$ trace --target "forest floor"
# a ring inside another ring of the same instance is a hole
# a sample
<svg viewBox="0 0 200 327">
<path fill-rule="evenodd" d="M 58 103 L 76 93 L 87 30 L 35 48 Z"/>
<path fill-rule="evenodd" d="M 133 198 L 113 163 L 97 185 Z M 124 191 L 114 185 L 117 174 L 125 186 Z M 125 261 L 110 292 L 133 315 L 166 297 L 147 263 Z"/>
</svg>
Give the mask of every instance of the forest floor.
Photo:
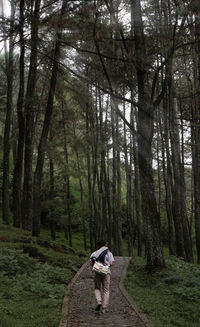
<svg viewBox="0 0 200 327">
<path fill-rule="evenodd" d="M 152 327 L 151 324 L 123 288 L 123 280 L 126 274 L 126 270 L 130 259 L 127 257 L 115 257 L 116 262 L 112 268 L 111 279 L 109 312 L 107 313 L 95 312 L 95 308 L 96 304 L 94 294 L 94 289 L 93 274 L 89 262 L 86 262 L 78 272 L 67 287 L 68 291 L 68 295 L 64 299 L 62 311 L 62 318 L 59 327 L 92 327 L 96 326 L 103 327 Z"/>
</svg>

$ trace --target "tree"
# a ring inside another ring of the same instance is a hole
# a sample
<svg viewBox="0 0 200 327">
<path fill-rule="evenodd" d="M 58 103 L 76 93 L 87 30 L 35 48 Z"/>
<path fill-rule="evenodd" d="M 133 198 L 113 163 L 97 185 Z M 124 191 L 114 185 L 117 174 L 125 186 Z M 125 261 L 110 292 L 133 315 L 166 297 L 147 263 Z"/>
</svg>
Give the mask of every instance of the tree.
<svg viewBox="0 0 200 327">
<path fill-rule="evenodd" d="M 193 54 L 193 66 L 194 86 L 192 110 L 192 126 L 193 144 L 192 148 L 193 152 L 193 167 L 194 189 L 195 213 L 195 230 L 196 238 L 197 260 L 200 265 L 200 96 L 198 91 L 200 87 L 200 35 L 199 31 L 200 25 L 200 12 L 198 8 L 195 12 L 195 18 L 193 34 L 192 35 L 195 41 L 194 45 Z"/>
<path fill-rule="evenodd" d="M 38 149 L 37 163 L 34 175 L 34 191 L 33 213 L 34 211 L 33 220 L 33 225 L 32 232 L 33 236 L 38 236 L 40 232 L 40 194 L 42 177 L 42 173 L 44 162 L 45 151 L 47 139 L 49 131 L 50 125 L 53 109 L 53 102 L 55 93 L 59 63 L 61 42 L 62 36 L 62 21 L 67 5 L 67 1 L 63 0 L 61 10 L 58 18 L 57 25 L 57 29 L 55 47 L 52 61 L 53 63 L 51 75 L 50 86 L 49 91 L 44 120 L 42 132 Z"/>
<path fill-rule="evenodd" d="M 6 65 L 7 87 L 7 96 L 6 113 L 6 117 L 4 131 L 4 141 L 3 164 L 3 172 L 2 195 L 2 211 L 3 221 L 5 224 L 9 224 L 10 218 L 10 202 L 9 189 L 10 157 L 10 134 L 13 106 L 12 95 L 13 97 L 13 78 L 14 64 L 13 60 L 14 50 L 14 36 L 12 31 L 11 33 L 9 39 L 9 53 L 5 52 Z M 11 8 L 10 25 L 10 29 L 13 31 L 15 12 L 15 7 L 12 2 Z"/>
<path fill-rule="evenodd" d="M 14 224 L 15 227 L 20 227 L 22 222 L 22 214 L 21 210 L 22 202 L 22 188 L 21 190 L 22 184 L 22 169 L 23 165 L 24 145 L 25 126 L 23 109 L 24 99 L 24 83 L 25 85 L 24 76 L 25 65 L 24 63 L 25 51 L 24 32 L 23 27 L 24 29 L 24 0 L 21 0 L 20 2 L 19 35 L 20 33 L 20 65 L 19 69 L 20 71 L 19 86 L 17 106 L 18 128 L 18 141 L 16 159 L 13 175 L 13 202 Z"/>
<path fill-rule="evenodd" d="M 37 63 L 38 51 L 37 53 L 38 41 L 39 16 L 41 0 L 35 0 L 31 6 L 31 49 L 29 70 L 27 86 L 25 101 L 25 123 L 26 121 L 25 129 L 25 144 L 24 167 L 24 173 L 23 196 L 23 207 L 22 228 L 32 231 L 33 213 L 33 196 L 32 173 L 33 147 L 34 125 L 34 104 L 35 106 L 34 100 L 36 85 L 37 67 Z"/>
<path fill-rule="evenodd" d="M 142 18 L 140 0 L 131 0 L 135 42 L 135 52 L 137 76 L 138 92 L 138 158 L 140 175 L 140 179 L 142 202 L 142 210 L 144 225 L 144 230 L 147 259 L 147 265 L 149 268 L 164 265 L 164 261 L 160 237 L 160 218 L 157 209 L 153 179 L 152 162 L 152 147 L 151 149 L 153 135 L 154 111 L 154 107 L 149 95 L 148 76 L 145 59 L 146 55 L 146 51 Z"/>
<path fill-rule="evenodd" d="M 191 236 L 194 232 L 193 224 L 187 220 L 191 209 L 191 194 L 195 205 L 195 226 L 197 250 L 199 254 L 199 146 L 199 8 L 197 3 L 150 0 L 146 2 L 138 0 L 63 1 L 61 11 L 58 2 L 35 0 L 31 3 L 22 0 L 17 3 L 19 7 L 19 22 L 11 30 L 9 36 L 16 35 L 20 52 L 15 56 L 19 59 L 19 86 L 17 104 L 17 122 L 12 123 L 7 109 L 8 119 L 5 125 L 12 127 L 17 136 L 17 152 L 13 151 L 13 160 L 6 151 L 6 156 L 14 163 L 13 196 L 14 225 L 32 231 L 34 236 L 40 233 L 40 200 L 50 206 L 49 216 L 52 222 L 52 236 L 55 237 L 56 227 L 61 224 L 72 246 L 73 223 L 82 222 L 79 226 L 84 235 L 85 248 L 89 230 L 91 251 L 98 238 L 106 236 L 110 248 L 118 255 L 122 254 L 122 234 L 127 239 L 130 256 L 137 239 L 138 255 L 142 254 L 142 242 L 146 242 L 147 268 L 164 267 L 161 239 L 168 242 L 170 254 L 176 254 L 192 262 L 192 247 Z M 3 204 L 8 203 L 9 183 L 5 182 L 3 189 Z M 15 97 L 10 83 L 7 92 L 11 105 Z M 23 216 L 21 219 L 21 185 L 24 181 Z M 4 149 L 9 150 L 11 136 L 4 136 Z M 55 211 L 56 193 L 63 210 Z M 188 162 L 190 154 L 190 137 L 192 141 L 192 168 Z M 9 180 L 9 169 L 4 164 L 3 175 Z M 194 176 L 192 188 L 188 183 L 188 175 Z M 51 153 L 52 143 L 56 154 Z M 24 159 L 24 176 L 21 170 Z M 23 88 L 27 83 L 26 96 Z M 14 75 L 18 73 L 13 65 Z M 28 62 L 30 70 L 25 70 Z M 50 181 L 51 193 L 48 186 Z M 126 227 L 128 235 L 124 233 Z"/>
</svg>

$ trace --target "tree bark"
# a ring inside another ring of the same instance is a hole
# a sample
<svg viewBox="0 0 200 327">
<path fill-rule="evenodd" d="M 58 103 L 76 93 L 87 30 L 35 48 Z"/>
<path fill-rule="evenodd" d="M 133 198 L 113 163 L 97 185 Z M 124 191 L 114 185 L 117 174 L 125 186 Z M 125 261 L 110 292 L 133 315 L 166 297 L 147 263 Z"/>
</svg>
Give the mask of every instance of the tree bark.
<svg viewBox="0 0 200 327">
<path fill-rule="evenodd" d="M 86 132 L 87 152 L 87 173 L 88 193 L 88 199 L 89 219 L 89 225 L 90 245 L 90 251 L 93 252 L 94 250 L 94 234 L 93 219 L 93 215 L 92 196 L 92 190 L 91 171 L 91 158 L 90 154 L 91 148 L 90 139 L 91 135 L 90 130 L 90 111 L 89 100 L 88 98 L 86 105 Z M 87 85 L 87 90 L 89 94 L 89 88 Z"/>
<path fill-rule="evenodd" d="M 5 126 L 4 130 L 3 149 L 3 171 L 2 194 L 2 218 L 4 224 L 9 224 L 10 220 L 10 208 L 9 183 L 10 163 L 9 165 L 10 147 L 10 133 L 12 117 L 13 105 L 12 96 L 13 98 L 13 63 L 14 41 L 13 34 L 11 33 L 9 41 L 9 48 L 8 61 L 6 65 L 7 89 L 7 94 L 6 115 Z M 13 30 L 14 22 L 15 9 L 13 3 L 11 3 L 10 29 Z M 7 56 L 7 53 L 4 55 Z"/>
<path fill-rule="evenodd" d="M 24 144 L 25 126 L 23 109 L 24 97 L 24 57 L 25 53 L 24 34 L 23 27 L 24 29 L 24 0 L 20 0 L 20 22 L 19 26 L 20 40 L 20 73 L 19 88 L 17 106 L 18 128 L 18 139 L 16 159 L 14 170 L 13 179 L 13 201 L 14 227 L 21 227 L 22 218 L 22 214 L 21 210 L 22 206 L 22 172 L 23 162 Z"/>
<path fill-rule="evenodd" d="M 164 260 L 160 237 L 160 218 L 157 209 L 154 187 L 152 164 L 152 148 L 153 126 L 154 120 L 153 111 L 154 109 L 148 93 L 148 77 L 145 60 L 146 56 L 145 44 L 140 0 L 131 0 L 132 10 L 132 15 L 135 40 L 135 52 L 137 76 L 138 92 L 138 145 L 138 153 L 140 177 L 140 181 L 142 201 L 142 209 L 144 225 L 144 230 L 147 260 L 147 267 L 150 269 L 156 267 L 160 267 L 164 266 Z"/>
<path fill-rule="evenodd" d="M 115 128 L 116 124 L 116 114 L 115 109 L 112 103 L 112 98 L 111 101 L 111 114 L 112 134 L 112 213 L 113 233 L 113 251 L 115 255 L 118 255 L 118 245 L 117 247 L 118 241 L 118 232 L 117 228 L 118 228 L 117 220 L 118 218 L 116 210 L 117 204 L 117 192 L 116 185 L 117 177 L 116 158 L 116 132 Z"/>
<path fill-rule="evenodd" d="M 66 205 L 66 215 L 65 234 L 66 238 L 70 237 L 69 238 L 69 244 L 71 248 L 73 246 L 72 237 L 71 215 L 70 200 L 70 182 L 69 169 L 68 150 L 66 136 L 65 117 L 64 108 L 62 108 L 62 120 L 63 124 L 64 140 L 64 152 L 66 165 L 65 177 L 65 184 L 64 191 L 66 195 L 65 197 Z"/>
<path fill-rule="evenodd" d="M 132 193 L 132 175 L 131 170 L 132 168 L 129 163 L 128 156 L 128 151 L 127 136 L 126 125 L 124 122 L 124 141 L 123 143 L 125 163 L 126 183 L 126 217 L 128 245 L 128 253 L 132 258 L 133 252 L 133 240 L 132 242 L 133 237 L 132 214 L 131 210 L 132 196 L 131 197 Z M 125 103 L 123 103 L 124 109 L 124 116 L 125 114 Z M 131 144 L 131 139 L 130 142 Z"/>
<path fill-rule="evenodd" d="M 116 222 L 117 226 L 116 225 L 117 231 L 117 248 L 118 248 L 117 252 L 119 256 L 122 256 L 122 223 L 121 200 L 121 172 L 120 147 L 120 139 L 119 122 L 119 118 L 117 114 L 116 117 L 116 163 L 117 183 L 117 195 L 116 200 L 117 198 L 116 209 L 116 214 L 117 214 L 116 218 Z"/>
<path fill-rule="evenodd" d="M 197 252 L 197 261 L 200 265 L 200 96 L 198 91 L 200 88 L 200 31 L 199 33 L 200 25 L 200 12 L 198 12 L 195 17 L 195 38 L 196 42 L 195 51 L 193 59 L 194 67 L 194 90 L 195 92 L 192 118 L 193 128 L 193 138 L 194 142 L 193 151 L 193 163 L 194 189 L 195 223 L 196 246 Z"/>
<path fill-rule="evenodd" d="M 100 156 L 101 157 L 100 162 L 100 187 L 99 189 L 101 201 L 101 239 L 106 238 L 107 240 L 108 230 L 107 211 L 106 190 L 106 178 L 105 159 L 106 153 L 105 132 L 106 134 L 105 128 L 105 124 L 103 118 L 103 110 L 102 97 L 100 91 L 99 92 L 99 122 L 100 142 L 100 147 L 101 151 Z"/>
<path fill-rule="evenodd" d="M 161 142 L 162 162 L 163 178 L 165 189 L 165 204 L 168 223 L 168 240 L 169 254 L 174 256 L 176 252 L 175 247 L 174 239 L 173 218 L 172 202 L 173 186 L 172 177 L 171 164 L 169 146 L 169 119 L 168 115 L 167 110 L 165 110 L 166 114 L 161 117 L 159 110 L 159 125 L 161 137 Z M 167 103 L 165 99 L 163 101 L 163 107 L 167 109 Z"/>
<path fill-rule="evenodd" d="M 50 199 L 54 200 L 54 165 L 53 160 L 51 156 L 51 154 L 49 154 L 49 168 L 50 182 Z M 50 217 L 50 224 L 51 236 L 52 240 L 56 240 L 56 224 L 55 217 L 54 217 L 51 212 Z"/>
<path fill-rule="evenodd" d="M 40 232 L 40 196 L 42 177 L 42 173 L 43 169 L 47 138 L 48 136 L 51 119 L 53 110 L 53 104 L 54 98 L 57 79 L 58 68 L 59 66 L 60 50 L 62 35 L 62 19 L 68 2 L 67 0 L 63 0 L 60 15 L 58 18 L 57 30 L 55 48 L 53 56 L 53 63 L 51 76 L 49 93 L 46 108 L 45 115 L 42 132 L 38 149 L 37 163 L 34 175 L 34 192 L 33 211 L 34 215 L 33 216 L 33 225 L 32 232 L 33 236 L 38 236 Z"/>
<path fill-rule="evenodd" d="M 171 59 L 168 66 L 169 70 L 169 77 L 168 81 L 169 89 L 169 102 L 170 114 L 169 118 L 170 124 L 170 135 L 172 155 L 172 160 L 174 179 L 174 190 L 173 199 L 174 203 L 173 208 L 173 212 L 175 227 L 176 238 L 177 254 L 179 256 L 190 262 L 193 262 L 192 245 L 189 230 L 189 226 L 187 216 L 185 202 L 186 202 L 185 193 L 185 188 L 183 172 L 182 163 L 181 165 L 179 132 L 178 128 L 177 113 L 176 104 L 174 100 L 175 98 L 173 78 L 173 63 Z"/>
<path fill-rule="evenodd" d="M 134 131 L 132 133 L 132 148 L 134 163 L 134 169 L 135 173 L 134 180 L 134 187 L 135 193 L 134 191 L 135 207 L 136 220 L 137 228 L 137 237 L 138 241 L 137 250 L 138 256 L 142 256 L 142 215 L 141 196 L 140 183 L 139 168 L 138 149 L 138 145 L 136 133 L 135 129 L 134 127 Z M 134 125 L 134 114 L 133 107 L 132 105 L 131 112 L 131 123 L 133 127 Z M 135 117 L 136 119 L 137 114 L 136 112 Z"/>
<path fill-rule="evenodd" d="M 80 199 L 82 222 L 83 234 L 84 246 L 85 252 L 87 249 L 87 243 L 86 232 L 86 228 L 85 215 L 84 204 L 83 193 L 84 195 L 83 189 L 83 185 L 81 175 L 81 170 L 80 163 L 79 154 L 76 148 L 75 151 L 77 162 L 77 167 L 79 183 L 80 191 Z M 76 138 L 75 131 L 75 127 L 74 130 L 74 135 Z"/>
<path fill-rule="evenodd" d="M 98 200 L 96 193 L 97 184 L 98 176 L 98 158 L 99 138 L 99 130 L 97 110 L 97 96 L 96 99 L 95 112 L 92 118 L 91 126 L 92 132 L 92 200 L 94 212 L 94 232 L 93 230 L 95 247 L 96 247 L 96 243 L 100 235 L 99 221 Z"/>
<path fill-rule="evenodd" d="M 22 224 L 22 228 L 28 230 L 32 231 L 33 213 L 33 194 L 32 171 L 33 147 L 34 125 L 34 101 L 36 81 L 37 69 L 37 56 L 38 38 L 39 20 L 39 16 L 40 6 L 41 0 L 35 0 L 34 5 L 34 11 L 31 15 L 31 48 L 30 63 L 28 79 L 26 95 L 25 104 L 25 120 L 26 124 L 25 129 L 25 146 L 24 169 L 24 174 L 23 197 L 23 209 Z M 32 9 L 33 11 L 33 4 Z"/>
</svg>

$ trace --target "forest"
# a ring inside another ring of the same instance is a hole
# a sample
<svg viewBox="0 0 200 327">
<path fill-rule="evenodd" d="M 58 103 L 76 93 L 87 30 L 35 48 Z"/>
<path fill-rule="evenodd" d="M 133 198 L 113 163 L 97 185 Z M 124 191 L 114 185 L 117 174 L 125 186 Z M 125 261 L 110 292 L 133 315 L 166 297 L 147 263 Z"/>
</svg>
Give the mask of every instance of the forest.
<svg viewBox="0 0 200 327">
<path fill-rule="evenodd" d="M 196 0 L 46 0 L 8 0 L 10 10 L 6 10 L 6 1 L 0 1 L 0 110 L 0 127 L 1 207 L 3 224 L 31 232 L 33 236 L 39 236 L 41 227 L 48 229 L 54 241 L 58 231 L 63 232 L 67 243 L 73 248 L 74 233 L 81 232 L 83 236 L 83 249 L 94 249 L 97 240 L 105 238 L 114 255 L 122 256 L 124 241 L 128 250 L 128 255 L 132 257 L 134 247 L 138 256 L 145 255 L 148 269 L 165 266 L 164 248 L 170 255 L 176 256 L 190 263 L 200 263 L 200 2 Z"/>
</svg>

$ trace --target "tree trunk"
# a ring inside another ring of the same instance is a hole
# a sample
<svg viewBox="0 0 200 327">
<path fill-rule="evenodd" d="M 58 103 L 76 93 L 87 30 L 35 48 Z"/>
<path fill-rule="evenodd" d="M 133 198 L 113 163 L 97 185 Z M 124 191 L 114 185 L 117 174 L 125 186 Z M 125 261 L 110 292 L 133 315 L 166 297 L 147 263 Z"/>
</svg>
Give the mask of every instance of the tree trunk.
<svg viewBox="0 0 200 327">
<path fill-rule="evenodd" d="M 83 185 L 81 176 L 81 172 L 80 163 L 79 154 L 76 148 L 75 151 L 77 162 L 77 168 L 79 179 L 80 195 L 81 213 L 83 233 L 84 246 L 85 252 L 87 249 L 87 244 L 86 231 L 85 214 L 84 206 L 83 191 Z M 75 127 L 74 130 L 74 135 L 76 138 L 75 131 Z"/>
<path fill-rule="evenodd" d="M 159 217 L 161 213 L 161 203 L 162 199 L 161 182 L 161 176 L 160 159 L 160 145 L 161 141 L 160 138 L 160 134 L 158 122 L 158 110 L 156 110 L 156 132 L 157 136 L 156 143 L 156 150 L 157 172 L 157 176 L 158 182 L 157 180 L 158 193 L 157 197 L 158 209 Z"/>
<path fill-rule="evenodd" d="M 50 154 L 49 155 L 49 164 L 50 180 L 50 199 L 54 200 L 54 166 L 53 161 Z M 50 224 L 51 236 L 52 240 L 56 240 L 56 226 L 55 217 L 54 217 L 51 212 L 50 219 Z"/>
<path fill-rule="evenodd" d="M 35 4 L 34 11 L 31 15 L 31 48 L 30 63 L 28 79 L 26 95 L 25 104 L 25 119 L 26 123 L 25 132 L 25 147 L 24 170 L 24 174 L 23 197 L 23 205 L 22 228 L 32 231 L 33 211 L 33 196 L 32 173 L 33 145 L 34 127 L 34 101 L 36 81 L 37 67 L 37 56 L 38 36 L 39 20 L 39 16 L 40 6 L 41 0 L 35 0 Z"/>
<path fill-rule="evenodd" d="M 134 169 L 135 173 L 134 180 L 134 190 L 135 210 L 136 217 L 137 231 L 137 237 L 138 241 L 137 250 L 138 256 L 142 256 L 142 211 L 141 200 L 140 181 L 139 170 L 138 149 L 138 144 L 137 140 L 136 131 L 134 127 L 135 125 L 134 120 L 136 121 L 137 112 L 135 115 L 135 119 L 134 119 L 134 115 L 133 106 L 131 106 L 131 125 L 133 126 L 132 137 L 132 148 L 134 163 Z"/>
<path fill-rule="evenodd" d="M 93 215 L 92 196 L 92 190 L 91 171 L 91 163 L 90 152 L 91 148 L 90 139 L 91 135 L 90 130 L 90 121 L 89 116 L 90 118 L 89 102 L 89 98 L 86 104 L 86 131 L 87 151 L 87 173 L 88 193 L 88 199 L 89 219 L 89 225 L 90 245 L 90 251 L 93 252 L 94 250 L 94 235 L 93 230 L 94 232 L 93 221 Z M 89 91 L 89 89 L 87 86 L 87 90 Z"/>
<path fill-rule="evenodd" d="M 110 173 L 109 175 L 110 169 L 109 155 L 109 151 L 108 149 L 106 156 L 107 167 L 106 172 L 105 186 L 106 190 L 107 207 L 108 209 L 108 243 L 109 249 L 112 249 L 112 215 L 111 198 L 110 181 Z M 107 117 L 106 120 L 107 122 Z"/>
<path fill-rule="evenodd" d="M 53 63 L 51 77 L 49 93 L 46 108 L 45 115 L 42 132 L 38 149 L 38 153 L 36 169 L 34 175 L 34 194 L 33 213 L 34 211 L 33 220 L 33 227 L 32 232 L 33 236 L 38 236 L 40 232 L 40 194 L 42 178 L 42 173 L 43 169 L 45 152 L 46 148 L 46 143 L 49 131 L 50 124 L 53 110 L 53 104 L 54 98 L 57 79 L 57 75 L 59 63 L 60 52 L 60 48 L 62 36 L 62 18 L 64 14 L 68 1 L 67 0 L 63 0 L 60 15 L 58 18 L 56 40 L 54 53 L 53 58 Z"/>
<path fill-rule="evenodd" d="M 169 148 L 169 121 L 167 113 L 165 109 L 166 114 L 162 118 L 164 119 L 161 119 L 160 110 L 158 114 L 160 132 L 161 136 L 161 142 L 162 162 L 163 178 L 165 189 L 165 203 L 166 211 L 168 222 L 168 240 L 169 254 L 171 255 L 175 255 L 176 251 L 175 252 L 174 235 L 173 223 L 172 196 L 173 191 L 172 193 L 173 188 L 172 181 L 172 177 L 171 164 Z M 165 99 L 163 102 L 163 107 L 166 108 L 167 106 Z"/>
<path fill-rule="evenodd" d="M 146 64 L 145 60 L 146 56 L 144 35 L 141 11 L 140 0 L 131 0 L 135 42 L 135 53 L 137 74 L 138 92 L 138 154 L 140 177 L 140 181 L 142 201 L 142 209 L 144 225 L 144 230 L 147 260 L 147 267 L 150 269 L 156 267 L 160 267 L 164 266 L 164 260 L 160 237 L 160 218 L 157 209 L 154 187 L 152 164 L 152 148 L 153 126 L 154 121 L 152 104 L 148 94 L 148 75 L 146 69 Z"/>
<path fill-rule="evenodd" d="M 69 167 L 68 152 L 66 136 L 65 119 L 64 108 L 62 108 L 62 120 L 63 124 L 64 140 L 64 152 L 66 165 L 65 178 L 65 182 L 64 193 L 66 194 L 65 198 L 66 204 L 66 217 L 65 232 L 66 240 L 69 236 L 69 244 L 71 248 L 73 246 L 72 239 L 72 234 L 71 217 L 70 198 L 70 184 Z"/>
<path fill-rule="evenodd" d="M 105 133 L 106 133 L 105 129 L 105 125 L 103 119 L 103 108 L 101 94 L 99 91 L 99 118 L 100 124 L 99 122 L 100 128 L 99 126 L 100 138 L 100 146 L 101 152 L 100 157 L 101 155 L 100 164 L 100 189 L 99 187 L 101 202 L 101 239 L 105 238 L 106 239 L 107 239 L 108 231 L 107 210 L 106 191 L 106 176 L 105 161 L 106 151 L 105 146 L 106 148 L 105 137 Z"/>
<path fill-rule="evenodd" d="M 169 87 L 169 102 L 170 114 L 169 118 L 170 124 L 170 135 L 172 155 L 172 161 L 174 177 L 174 197 L 173 195 L 174 204 L 173 208 L 174 218 L 176 237 L 177 255 L 185 259 L 190 262 L 193 262 L 192 245 L 189 230 L 189 226 L 187 216 L 185 202 L 186 202 L 185 193 L 185 188 L 183 172 L 180 155 L 180 150 L 179 143 L 180 145 L 178 128 L 176 104 L 174 100 L 175 98 L 173 78 L 173 64 L 171 60 L 169 63 L 169 79 L 168 83 Z"/>
<path fill-rule="evenodd" d="M 9 41 L 9 49 L 8 60 L 6 65 L 7 87 L 7 93 L 6 116 L 4 132 L 3 162 L 3 171 L 2 194 L 2 218 L 4 224 L 9 224 L 10 220 L 10 214 L 9 191 L 9 179 L 10 167 L 9 163 L 10 147 L 10 133 L 12 117 L 13 105 L 12 99 L 13 95 L 13 61 L 14 43 L 14 39 L 12 33 L 11 33 Z M 14 23 L 15 8 L 13 3 L 11 3 L 10 29 L 12 32 Z M 7 56 L 7 53 L 4 55 Z"/>
<path fill-rule="evenodd" d="M 112 198 L 112 214 L 113 234 L 113 251 L 115 255 L 118 255 L 118 230 L 118 226 L 117 222 L 118 218 L 116 210 L 116 206 L 117 201 L 116 196 L 117 198 L 117 192 L 116 185 L 117 177 L 116 158 L 116 132 L 115 128 L 116 124 L 116 114 L 115 109 L 112 103 L 112 98 L 111 100 L 111 114 L 112 134 L 112 144 L 113 142 L 112 151 Z"/>
<path fill-rule="evenodd" d="M 195 219 L 195 232 L 196 238 L 197 260 L 198 264 L 200 264 L 200 96 L 198 91 L 200 88 L 200 30 L 199 32 L 200 26 L 200 11 L 195 17 L 195 36 L 196 44 L 194 56 L 193 60 L 194 64 L 194 87 L 195 91 L 194 94 L 196 94 L 194 98 L 193 123 L 193 140 L 194 138 L 193 155 L 194 160 L 193 163 L 194 181 L 194 185 Z"/>
<path fill-rule="evenodd" d="M 92 164 L 92 179 L 91 177 L 92 185 L 91 193 L 92 197 L 92 202 L 94 219 L 93 226 L 93 230 L 94 244 L 96 248 L 96 244 L 99 234 L 99 220 L 98 203 L 98 199 L 96 195 L 97 173 L 98 175 L 98 162 L 97 164 L 98 158 L 98 154 L 99 140 L 98 133 L 99 135 L 98 129 L 99 131 L 98 120 L 96 119 L 97 115 L 96 112 L 97 108 L 97 104 L 96 104 L 94 113 L 91 117 L 91 132 L 92 146 L 91 148 L 92 156 L 91 160 Z"/>
<path fill-rule="evenodd" d="M 128 147 L 129 149 L 127 142 L 127 136 L 126 125 L 124 122 L 124 151 L 125 163 L 126 183 L 126 214 L 127 228 L 128 248 L 128 253 L 131 258 L 133 255 L 133 235 L 132 216 L 132 171 L 132 167 L 128 159 Z M 124 117 L 125 115 L 125 103 L 123 104 L 124 108 Z M 130 162 L 132 162 L 131 153 L 130 155 Z M 131 144 L 131 139 L 130 142 Z"/>
<path fill-rule="evenodd" d="M 21 210 L 22 204 L 22 172 L 23 162 L 24 144 L 25 126 L 23 110 L 24 96 L 24 61 L 25 49 L 23 32 L 24 22 L 24 0 L 20 0 L 20 22 L 19 26 L 20 40 L 20 72 L 19 89 L 17 105 L 18 129 L 18 141 L 16 159 L 14 170 L 13 181 L 13 201 L 14 227 L 21 227 L 22 218 L 22 214 Z"/>
<path fill-rule="evenodd" d="M 117 201 L 116 206 L 116 211 L 117 217 L 116 215 L 117 231 L 117 248 L 118 248 L 117 252 L 119 256 L 122 256 L 122 224 L 121 219 L 122 221 L 121 202 L 121 172 L 120 147 L 120 139 L 119 122 L 119 118 L 117 114 L 116 116 L 116 163 L 117 183 L 117 193 L 116 197 Z"/>
</svg>

